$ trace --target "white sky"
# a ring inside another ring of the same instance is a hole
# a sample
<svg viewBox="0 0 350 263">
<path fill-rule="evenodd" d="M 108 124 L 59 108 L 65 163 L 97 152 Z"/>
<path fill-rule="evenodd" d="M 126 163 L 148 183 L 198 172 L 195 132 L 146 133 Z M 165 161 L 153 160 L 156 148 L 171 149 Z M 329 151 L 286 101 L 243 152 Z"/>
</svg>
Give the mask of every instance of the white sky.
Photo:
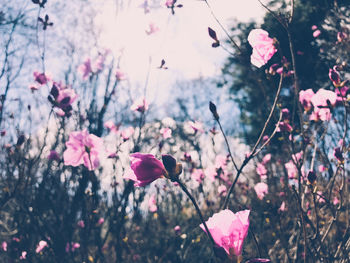
<svg viewBox="0 0 350 263">
<path fill-rule="evenodd" d="M 183 4 L 183 8 L 175 8 L 175 15 L 171 15 L 170 9 L 165 8 L 164 1 L 152 8 L 152 0 L 149 0 L 150 12 L 145 15 L 142 5 L 144 0 L 134 0 L 129 2 L 128 6 L 116 7 L 117 0 L 106 0 L 102 3 L 97 1 L 101 11 L 96 18 L 96 24 L 102 28 L 100 43 L 117 55 L 123 49 L 123 54 L 120 66 L 128 75 L 132 85 L 143 88 L 151 60 L 151 70 L 147 94 L 152 101 L 156 96 L 160 101 L 165 100 L 168 96 L 167 88 L 177 80 L 187 80 L 219 74 L 222 63 L 228 54 L 221 48 L 211 48 L 212 41 L 208 35 L 208 25 L 216 31 L 219 39 L 224 41 L 226 36 L 212 16 L 209 9 L 203 1 L 197 0 L 178 0 L 176 4 Z M 233 18 L 242 21 L 248 21 L 252 19 L 260 21 L 264 11 L 257 0 L 213 0 L 209 2 L 216 16 L 228 31 Z M 148 27 L 150 22 L 158 26 L 160 30 L 154 34 L 148 36 L 145 31 Z M 160 65 L 161 59 L 165 59 L 168 70 L 161 70 L 155 69 Z"/>
</svg>

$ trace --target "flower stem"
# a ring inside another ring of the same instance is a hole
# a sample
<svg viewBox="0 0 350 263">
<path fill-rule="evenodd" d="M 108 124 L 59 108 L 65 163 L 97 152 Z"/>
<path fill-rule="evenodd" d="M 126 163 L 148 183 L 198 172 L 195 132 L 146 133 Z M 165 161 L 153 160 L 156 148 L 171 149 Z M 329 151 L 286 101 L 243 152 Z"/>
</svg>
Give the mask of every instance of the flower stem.
<svg viewBox="0 0 350 263">
<path fill-rule="evenodd" d="M 174 181 L 177 182 L 181 188 L 186 194 L 190 199 L 195 207 L 196 211 L 199 216 L 202 223 L 203 224 L 206 231 L 209 237 L 209 238 L 213 244 L 214 247 L 215 243 L 215 242 L 210 232 L 204 219 L 196 201 L 192 195 L 189 192 L 186 186 L 178 179 Z"/>
</svg>

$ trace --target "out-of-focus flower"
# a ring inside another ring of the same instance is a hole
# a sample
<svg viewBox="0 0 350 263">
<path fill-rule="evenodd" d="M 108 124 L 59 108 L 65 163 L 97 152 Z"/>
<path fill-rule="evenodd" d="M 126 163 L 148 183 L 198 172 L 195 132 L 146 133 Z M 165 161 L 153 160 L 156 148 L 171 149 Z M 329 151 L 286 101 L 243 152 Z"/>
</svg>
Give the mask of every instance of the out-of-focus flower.
<svg viewBox="0 0 350 263">
<path fill-rule="evenodd" d="M 104 218 L 101 217 L 101 219 L 100 217 L 97 223 L 98 225 L 102 225 L 104 222 L 105 221 Z"/>
<path fill-rule="evenodd" d="M 204 132 L 203 125 L 202 123 L 197 121 L 193 122 L 194 121 L 189 121 L 187 124 L 192 128 L 195 133 L 200 132 L 198 133 L 202 133 Z"/>
<path fill-rule="evenodd" d="M 140 112 L 144 112 L 148 110 L 149 106 L 149 105 L 145 99 L 146 98 L 142 97 L 138 99 L 137 99 L 130 108 L 131 110 Z"/>
<path fill-rule="evenodd" d="M 312 89 L 309 89 L 305 90 L 301 90 L 299 93 L 299 100 L 302 105 L 303 106 L 305 111 L 309 111 L 312 107 L 311 99 L 315 94 Z"/>
<path fill-rule="evenodd" d="M 206 223 L 209 230 L 216 244 L 221 247 L 225 250 L 227 254 L 232 255 L 240 256 L 242 254 L 243 242 L 247 235 L 249 226 L 249 216 L 250 210 L 246 210 L 235 213 L 231 211 L 226 209 L 214 214 Z M 206 231 L 203 223 L 199 226 L 205 231 Z"/>
<path fill-rule="evenodd" d="M 192 173 L 191 174 L 191 178 L 195 180 L 199 183 L 203 183 L 202 182 L 205 176 L 203 172 L 203 170 L 199 169 L 193 169 Z"/>
<path fill-rule="evenodd" d="M 117 69 L 115 73 L 115 76 L 118 81 L 121 81 L 126 79 L 126 75 L 122 70 L 118 69 Z"/>
<path fill-rule="evenodd" d="M 219 196 L 226 196 L 227 192 L 227 189 L 225 185 L 220 185 L 218 188 L 218 192 Z"/>
<path fill-rule="evenodd" d="M 64 160 L 65 165 L 79 166 L 80 164 L 84 164 L 89 170 L 93 170 L 99 166 L 99 156 L 103 146 L 103 140 L 95 135 L 89 134 L 87 130 L 79 131 L 70 133 L 69 139 L 66 143 L 67 148 L 63 154 Z"/>
<path fill-rule="evenodd" d="M 316 25 L 312 25 L 311 29 L 314 31 L 315 30 L 318 28 Z"/>
<path fill-rule="evenodd" d="M 80 244 L 78 243 L 73 243 L 71 246 L 71 250 L 73 253 L 76 249 L 80 248 Z"/>
<path fill-rule="evenodd" d="M 318 29 L 316 30 L 311 34 L 315 37 L 314 38 L 320 37 L 318 36 L 321 35 L 321 31 Z"/>
<path fill-rule="evenodd" d="M 152 194 L 150 198 L 149 197 L 148 206 L 149 211 L 153 213 L 157 211 L 156 199 L 155 196 L 156 198 L 155 194 Z"/>
<path fill-rule="evenodd" d="M 174 227 L 174 230 L 176 234 L 179 234 L 181 231 L 181 227 L 178 225 Z"/>
<path fill-rule="evenodd" d="M 253 48 L 253 52 L 251 56 L 251 63 L 259 68 L 267 63 L 277 51 L 277 50 L 274 45 L 274 40 L 269 37 L 267 32 L 265 30 L 259 29 L 254 29 L 249 33 L 248 37 L 248 41 L 249 43 L 252 47 Z"/>
<path fill-rule="evenodd" d="M 266 163 L 270 162 L 271 158 L 271 154 L 267 154 L 263 157 L 262 162 L 264 164 L 268 164 Z"/>
<path fill-rule="evenodd" d="M 151 35 L 159 31 L 160 30 L 159 28 L 155 23 L 151 22 L 150 24 L 149 22 L 148 29 L 146 29 L 146 31 L 147 35 Z"/>
<path fill-rule="evenodd" d="M 254 186 L 254 189 L 259 199 L 262 200 L 264 197 L 268 192 L 268 185 L 266 183 L 262 182 L 258 183 Z"/>
<path fill-rule="evenodd" d="M 323 165 L 319 165 L 318 167 L 318 171 L 322 173 L 323 172 L 327 170 L 327 168 Z"/>
<path fill-rule="evenodd" d="M 7 242 L 5 241 L 3 241 L 1 245 L 2 249 L 2 250 L 6 252 L 7 250 Z"/>
<path fill-rule="evenodd" d="M 104 124 L 104 128 L 105 127 L 111 131 L 109 132 L 116 133 L 117 133 L 118 129 L 118 128 L 114 123 L 112 120 L 108 120 L 110 121 L 106 121 Z"/>
<path fill-rule="evenodd" d="M 338 87 L 339 86 L 341 81 L 340 79 L 340 75 L 338 71 L 334 68 L 333 69 L 329 69 L 329 77 L 332 82 L 333 82 L 334 86 Z"/>
<path fill-rule="evenodd" d="M 261 179 L 265 179 L 267 176 L 267 170 L 264 164 L 262 163 L 257 163 L 256 171 L 258 175 L 259 174 L 261 178 Z"/>
<path fill-rule="evenodd" d="M 72 103 L 76 100 L 78 96 L 73 89 L 67 87 L 59 83 L 54 83 L 52 86 L 49 97 L 48 98 L 54 107 L 58 108 L 61 112 L 60 116 L 64 116 L 65 115 L 69 117 L 71 115 L 72 107 Z"/>
<path fill-rule="evenodd" d="M 47 83 L 50 79 L 47 75 L 44 74 L 46 73 L 40 73 L 36 71 L 33 73 L 35 81 L 41 85 L 43 85 Z"/>
<path fill-rule="evenodd" d="M 131 126 L 127 128 L 122 130 L 120 134 L 123 140 L 126 141 L 134 134 L 134 128 Z"/>
<path fill-rule="evenodd" d="M 60 156 L 59 155 L 55 150 L 51 150 L 48 156 L 48 159 L 51 160 L 59 161 L 60 160 Z"/>
<path fill-rule="evenodd" d="M 289 132 L 289 133 L 293 131 L 293 129 L 291 125 L 290 126 L 289 122 L 283 121 L 278 123 L 277 131 L 280 132 Z"/>
<path fill-rule="evenodd" d="M 344 158 L 342 152 L 341 147 L 336 147 L 334 150 L 333 155 L 338 161 L 338 162 L 342 163 L 344 162 Z"/>
<path fill-rule="evenodd" d="M 335 106 L 337 100 L 337 96 L 335 92 L 327 90 L 321 88 L 311 99 L 311 101 L 314 107 L 314 111 L 318 118 L 323 121 L 329 121 L 331 118 L 331 113 L 329 107 L 334 106 Z"/>
<path fill-rule="evenodd" d="M 26 259 L 27 253 L 26 251 L 22 251 L 20 258 L 20 260 L 22 260 Z"/>
<path fill-rule="evenodd" d="M 171 129 L 166 127 L 167 128 L 161 128 L 160 131 L 161 135 L 162 133 L 163 139 L 167 139 L 171 137 L 172 135 L 172 131 Z"/>
<path fill-rule="evenodd" d="M 340 43 L 342 42 L 348 37 L 346 33 L 342 32 L 338 32 L 337 35 L 337 42 Z"/>
<path fill-rule="evenodd" d="M 278 210 L 283 212 L 284 211 L 286 210 L 286 206 L 284 201 L 283 201 L 279 209 Z"/>
<path fill-rule="evenodd" d="M 82 76 L 83 80 L 85 80 L 89 77 L 90 73 L 92 73 L 91 61 L 90 58 L 88 58 L 78 67 L 78 71 Z"/>
<path fill-rule="evenodd" d="M 36 253 L 40 253 L 44 248 L 48 246 L 47 242 L 43 240 L 41 240 L 37 246 L 35 251 Z"/>
<path fill-rule="evenodd" d="M 320 203 L 325 203 L 326 201 L 323 196 L 323 195 L 322 191 L 317 191 L 318 201 Z"/>
<path fill-rule="evenodd" d="M 333 205 L 336 205 L 340 203 L 340 200 L 336 197 L 334 197 L 333 201 Z"/>
<path fill-rule="evenodd" d="M 78 227 L 83 228 L 85 227 L 85 224 L 83 220 L 79 220 L 77 223 Z"/>
<path fill-rule="evenodd" d="M 287 171 L 288 177 L 290 179 L 296 178 L 298 174 L 298 170 L 293 161 L 291 160 L 288 162 L 284 164 L 286 165 L 284 165 Z"/>
<path fill-rule="evenodd" d="M 130 155 L 131 169 L 124 176 L 124 178 L 129 179 L 135 181 L 135 186 L 142 187 L 147 185 L 166 174 L 166 171 L 162 162 L 157 159 L 151 154 L 135 153 Z"/>
</svg>

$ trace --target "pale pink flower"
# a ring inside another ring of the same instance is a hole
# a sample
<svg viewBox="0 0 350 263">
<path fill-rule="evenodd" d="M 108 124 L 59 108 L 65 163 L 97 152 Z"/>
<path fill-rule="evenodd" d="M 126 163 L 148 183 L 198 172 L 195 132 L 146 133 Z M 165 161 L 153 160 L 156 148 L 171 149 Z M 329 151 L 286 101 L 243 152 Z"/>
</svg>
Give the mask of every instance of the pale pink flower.
<svg viewBox="0 0 350 263">
<path fill-rule="evenodd" d="M 274 45 L 274 40 L 269 37 L 267 32 L 265 30 L 259 29 L 254 29 L 249 33 L 248 37 L 248 41 L 249 43 L 252 47 L 253 48 L 253 52 L 251 56 L 251 63 L 259 68 L 267 63 L 277 51 L 277 50 Z"/>
<path fill-rule="evenodd" d="M 27 253 L 26 251 L 22 251 L 20 258 L 20 260 L 22 260 L 26 259 Z"/>
<path fill-rule="evenodd" d="M 327 170 L 327 168 L 323 165 L 319 165 L 318 167 L 318 171 L 322 173 L 323 172 Z"/>
<path fill-rule="evenodd" d="M 268 164 L 266 163 L 270 162 L 271 158 L 271 154 L 267 154 L 263 157 L 262 162 L 262 164 Z"/>
<path fill-rule="evenodd" d="M 162 133 L 163 139 L 167 139 L 171 137 L 172 135 L 172 131 L 171 129 L 166 127 L 167 128 L 161 128 L 160 131 L 161 135 Z"/>
<path fill-rule="evenodd" d="M 247 235 L 249 226 L 249 210 L 240 211 L 236 213 L 226 209 L 214 214 L 206 223 L 211 234 L 216 244 L 221 247 L 225 250 L 227 254 L 232 255 L 240 256 L 242 254 L 243 242 Z M 199 226 L 206 232 L 204 225 L 202 224 Z"/>
<path fill-rule="evenodd" d="M 154 155 L 150 154 L 134 153 L 130 155 L 131 166 L 131 170 L 128 171 L 124 176 L 125 179 L 129 179 L 135 181 L 135 186 L 142 187 L 147 185 L 151 183 L 155 180 L 163 176 L 166 172 L 163 163 L 154 157 Z"/>
<path fill-rule="evenodd" d="M 147 35 L 151 35 L 159 31 L 159 27 L 155 24 L 152 22 L 150 24 L 149 22 L 148 29 L 146 31 Z"/>
<path fill-rule="evenodd" d="M 121 81 L 126 79 L 126 75 L 122 70 L 118 69 L 117 69 L 115 73 L 115 76 L 118 81 Z"/>
<path fill-rule="evenodd" d="M 84 164 L 89 170 L 93 170 L 99 166 L 99 156 L 103 146 L 103 140 L 95 135 L 89 134 L 87 130 L 79 131 L 70 133 L 69 139 L 66 143 L 67 148 L 63 154 L 64 160 L 64 165 L 80 166 L 78 165 Z"/>
<path fill-rule="evenodd" d="M 311 29 L 314 31 L 315 30 L 318 28 L 316 25 L 312 25 Z"/>
<path fill-rule="evenodd" d="M 313 37 L 316 38 L 321 34 L 321 31 L 317 29 L 317 31 L 316 29 L 313 33 Z"/>
<path fill-rule="evenodd" d="M 84 228 L 85 226 L 85 224 L 83 220 L 79 220 L 77 223 L 77 224 L 80 228 Z"/>
<path fill-rule="evenodd" d="M 142 97 L 138 99 L 137 99 L 130 108 L 131 110 L 140 112 L 144 112 L 148 110 L 149 106 L 149 105 L 145 99 L 146 98 Z"/>
<path fill-rule="evenodd" d="M 101 217 L 101 219 L 100 217 L 97 223 L 98 225 L 102 225 L 104 222 L 105 221 L 104 218 Z"/>
<path fill-rule="evenodd" d="M 217 155 L 215 159 L 215 168 L 219 169 L 220 168 L 224 170 L 227 168 L 227 156 L 225 155 L 219 154 L 221 155 Z"/>
<path fill-rule="evenodd" d="M 286 211 L 286 206 L 284 201 L 283 201 L 279 209 L 277 210 L 279 211 L 283 211 L 281 212 Z"/>
<path fill-rule="evenodd" d="M 340 200 L 336 197 L 334 197 L 333 201 L 333 205 L 336 205 L 340 203 Z"/>
<path fill-rule="evenodd" d="M 181 227 L 178 225 L 174 227 L 174 230 L 176 234 L 179 234 L 181 231 Z"/>
<path fill-rule="evenodd" d="M 254 186 L 254 189 L 259 199 L 262 200 L 264 197 L 268 192 L 268 185 L 266 183 L 262 182 L 258 183 Z"/>
<path fill-rule="evenodd" d="M 196 132 L 202 133 L 204 132 L 203 125 L 202 123 L 197 121 L 193 122 L 194 121 L 189 121 L 188 124 L 193 130 L 196 134 Z"/>
<path fill-rule="evenodd" d="M 227 189 L 225 185 L 220 185 L 218 188 L 218 192 L 219 196 L 226 196 L 227 192 Z"/>
<path fill-rule="evenodd" d="M 292 153 L 292 158 L 294 161 L 294 162 L 298 163 L 303 157 L 303 153 L 301 150 L 300 152 L 293 154 Z"/>
<path fill-rule="evenodd" d="M 5 241 L 3 241 L 1 245 L 2 249 L 2 250 L 6 252 L 7 250 L 7 242 Z"/>
<path fill-rule="evenodd" d="M 191 178 L 195 180 L 199 183 L 203 183 L 202 182 L 205 176 L 202 170 L 200 169 L 193 169 L 192 173 L 191 174 Z"/>
<path fill-rule="evenodd" d="M 153 213 L 157 211 L 156 199 L 155 196 L 156 198 L 155 194 L 152 194 L 150 198 L 149 197 L 148 206 L 149 211 Z"/>
<path fill-rule="evenodd" d="M 44 248 L 48 246 L 47 242 L 43 240 L 41 240 L 37 246 L 35 251 L 36 253 L 40 253 Z"/>
<path fill-rule="evenodd" d="M 131 126 L 127 128 L 122 130 L 120 134 L 123 140 L 126 141 L 134 134 L 134 128 Z"/>
<path fill-rule="evenodd" d="M 82 76 L 83 80 L 85 80 L 89 77 L 90 73 L 92 73 L 91 61 L 90 58 L 88 58 L 78 67 L 78 71 Z"/>
<path fill-rule="evenodd" d="M 171 8 L 174 4 L 174 0 L 167 0 L 165 1 L 165 5 L 167 8 Z"/>
<path fill-rule="evenodd" d="M 299 93 L 299 100 L 302 105 L 303 106 L 305 111 L 307 111 L 311 109 L 312 107 L 311 99 L 315 94 L 312 89 L 308 89 L 306 90 L 301 90 Z"/>
<path fill-rule="evenodd" d="M 318 118 L 323 121 L 329 121 L 331 118 L 331 113 L 329 108 L 327 107 L 332 106 L 334 106 L 337 100 L 337 96 L 335 92 L 323 89 L 321 89 L 317 91 L 317 93 L 312 97 L 311 101 L 314 107 L 314 111 Z"/>
<path fill-rule="evenodd" d="M 267 170 L 264 164 L 262 163 L 257 163 L 256 171 L 259 176 L 263 179 L 265 179 L 267 175 Z"/>
<path fill-rule="evenodd" d="M 284 164 L 286 165 L 284 165 L 287 171 L 288 177 L 290 179 L 296 178 L 298 174 L 298 170 L 293 161 L 291 160 L 288 162 Z"/>
<path fill-rule="evenodd" d="M 323 195 L 322 191 L 317 191 L 318 198 L 318 202 L 321 203 L 325 203 L 326 201 L 323 196 L 322 193 Z"/>
<path fill-rule="evenodd" d="M 118 128 L 114 123 L 112 120 L 108 120 L 110 121 L 106 121 L 104 124 L 104 128 L 105 127 L 111 131 L 109 132 L 116 133 L 117 133 L 118 129 Z"/>
</svg>

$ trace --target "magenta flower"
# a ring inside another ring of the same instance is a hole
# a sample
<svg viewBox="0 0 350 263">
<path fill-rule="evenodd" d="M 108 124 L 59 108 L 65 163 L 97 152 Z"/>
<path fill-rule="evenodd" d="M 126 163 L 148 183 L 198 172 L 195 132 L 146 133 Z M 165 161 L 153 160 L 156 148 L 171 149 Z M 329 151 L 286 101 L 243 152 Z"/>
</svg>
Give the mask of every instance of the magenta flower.
<svg viewBox="0 0 350 263">
<path fill-rule="evenodd" d="M 225 250 L 227 254 L 232 255 L 240 256 L 242 254 L 243 242 L 247 235 L 249 226 L 249 216 L 250 210 L 246 210 L 235 213 L 231 211 L 226 209 L 219 212 L 210 217 L 206 223 L 211 234 L 216 244 L 221 247 Z M 202 224 L 199 226 L 205 231 L 204 225 Z"/>
<path fill-rule="evenodd" d="M 36 71 L 33 74 L 36 82 L 40 84 L 40 85 L 44 85 L 45 84 L 50 80 L 48 76 L 46 75 L 44 74 L 46 73 L 40 73 Z"/>
<path fill-rule="evenodd" d="M 59 83 L 54 83 L 52 86 L 49 97 L 48 98 L 51 103 L 56 110 L 56 113 L 60 116 L 67 116 L 67 117 L 71 116 L 72 107 L 71 104 L 76 100 L 78 96 L 73 89 L 67 87 Z"/>
<path fill-rule="evenodd" d="M 104 218 L 101 217 L 101 219 L 100 217 L 97 223 L 98 225 L 102 225 L 104 222 L 105 221 Z"/>
<path fill-rule="evenodd" d="M 181 231 L 181 227 L 178 225 L 174 227 L 174 230 L 176 234 L 179 234 Z"/>
<path fill-rule="evenodd" d="M 89 170 L 93 170 L 99 166 L 99 156 L 103 146 L 103 140 L 96 136 L 87 132 L 87 130 L 72 132 L 69 137 L 69 141 L 66 144 L 67 148 L 63 154 L 64 160 L 65 165 L 79 166 L 80 164 L 84 164 Z"/>
<path fill-rule="evenodd" d="M 77 223 L 77 224 L 80 228 L 84 228 L 85 226 L 85 224 L 83 220 L 79 220 Z"/>
<path fill-rule="evenodd" d="M 36 253 L 40 253 L 44 248 L 48 246 L 47 242 L 43 240 L 41 240 L 38 245 L 35 251 Z"/>
<path fill-rule="evenodd" d="M 253 50 L 253 52 L 251 56 L 251 63 L 257 67 L 259 68 L 267 63 L 277 51 L 277 50 L 274 45 L 274 40 L 269 37 L 267 32 L 265 30 L 259 29 L 254 29 L 249 33 L 248 37 L 248 41 L 251 46 L 252 46 Z"/>
<path fill-rule="evenodd" d="M 167 173 L 162 162 L 155 158 L 152 154 L 135 153 L 130 155 L 131 166 L 131 170 L 123 177 L 131 180 L 136 181 L 135 186 L 142 187 L 147 185 L 151 183 L 155 180 Z"/>
<path fill-rule="evenodd" d="M 59 155 L 55 150 L 51 150 L 48 156 L 48 159 L 51 160 L 59 161 L 60 160 L 60 156 Z"/>
<path fill-rule="evenodd" d="M 264 197 L 268 192 L 268 185 L 266 183 L 262 182 L 258 183 L 254 186 L 254 189 L 259 199 L 262 200 Z"/>
<path fill-rule="evenodd" d="M 117 133 L 118 129 L 118 128 L 114 123 L 112 120 L 108 120 L 110 121 L 106 121 L 104 124 L 104 128 L 105 127 L 111 131 L 109 132 L 116 133 Z"/>
</svg>

